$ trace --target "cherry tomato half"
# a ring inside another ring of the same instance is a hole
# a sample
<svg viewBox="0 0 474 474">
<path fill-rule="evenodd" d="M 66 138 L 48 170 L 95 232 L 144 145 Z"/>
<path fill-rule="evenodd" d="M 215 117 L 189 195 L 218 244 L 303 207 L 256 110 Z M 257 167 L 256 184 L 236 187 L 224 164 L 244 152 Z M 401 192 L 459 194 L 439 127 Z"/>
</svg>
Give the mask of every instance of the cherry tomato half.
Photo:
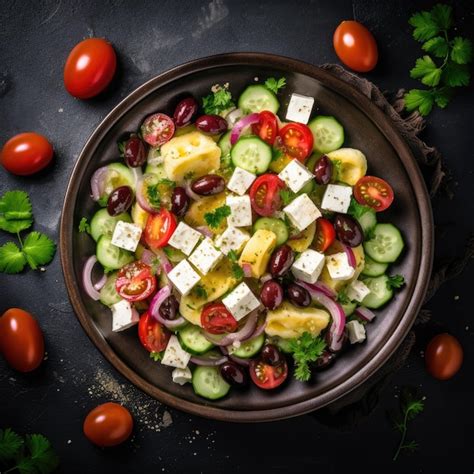
<svg viewBox="0 0 474 474">
<path fill-rule="evenodd" d="M 212 303 L 204 307 L 201 314 L 201 324 L 206 331 L 212 334 L 222 334 L 235 331 L 239 325 L 233 316 L 222 303 Z"/>
<path fill-rule="evenodd" d="M 253 210 L 258 214 L 262 216 L 271 216 L 274 212 L 280 208 L 281 204 L 280 191 L 285 187 L 285 183 L 276 175 L 272 174 L 264 174 L 257 178 L 252 185 L 249 193 Z"/>
<path fill-rule="evenodd" d="M 371 176 L 364 176 L 358 180 L 354 188 L 354 196 L 358 203 L 373 208 L 377 213 L 385 210 L 393 203 L 394 195 L 392 188 L 387 182 L 380 178 Z"/>
<path fill-rule="evenodd" d="M 425 353 L 425 360 L 427 371 L 435 378 L 441 380 L 446 380 L 451 378 L 460 370 L 463 360 L 463 350 L 458 340 L 453 336 L 447 333 L 443 333 L 435 336 L 428 344 Z"/>
<path fill-rule="evenodd" d="M 52 160 L 54 151 L 52 146 L 44 136 L 33 132 L 28 132 L 16 135 L 6 142 L 3 147 L 0 154 L 0 162 L 6 170 L 14 174 L 24 176 L 33 174 L 45 168 Z"/>
<path fill-rule="evenodd" d="M 11 308 L 4 313 L 0 319 L 0 351 L 10 366 L 16 370 L 23 372 L 30 372 L 37 368 L 43 360 L 44 356 L 44 338 L 40 327 L 37 321 L 30 313 L 18 308 Z"/>
<path fill-rule="evenodd" d="M 144 237 L 147 244 L 153 248 L 160 248 L 166 246 L 177 225 L 177 221 L 175 216 L 171 212 L 166 209 L 162 208 L 158 214 L 151 214 L 148 216 L 144 232 Z"/>
<path fill-rule="evenodd" d="M 156 113 L 146 118 L 141 127 L 141 132 L 144 140 L 151 146 L 160 146 L 169 141 L 173 136 L 175 132 L 175 125 L 172 119 L 168 116 L 162 113 Z"/>
<path fill-rule="evenodd" d="M 367 72 L 372 70 L 376 66 L 378 59 L 378 51 L 377 44 L 373 35 L 364 25 L 356 21 L 342 21 L 336 29 L 333 36 L 333 45 L 336 53 L 340 60 L 347 66 L 357 72 Z"/>
<path fill-rule="evenodd" d="M 156 290 L 156 279 L 153 274 L 150 266 L 140 261 L 136 261 L 126 265 L 119 271 L 115 284 L 117 293 L 124 299 L 131 302 L 141 301 L 149 297 Z"/>
<path fill-rule="evenodd" d="M 259 388 L 266 389 L 273 389 L 281 385 L 286 380 L 288 373 L 288 369 L 286 361 L 284 360 L 275 365 L 268 364 L 259 359 L 254 359 L 250 361 L 249 371 L 252 380 Z"/>
<path fill-rule="evenodd" d="M 140 318 L 138 328 L 138 333 L 140 341 L 145 348 L 150 352 L 160 352 L 165 350 L 171 335 L 168 329 L 161 324 L 148 312 L 145 312 Z"/>
<path fill-rule="evenodd" d="M 73 48 L 68 57 L 64 69 L 64 83 L 67 90 L 71 95 L 80 99 L 87 99 L 96 96 L 108 86 L 114 76 L 116 69 L 116 55 L 114 49 L 109 42 L 100 38 L 90 38 L 82 41 Z"/>
<path fill-rule="evenodd" d="M 315 242 L 314 246 L 317 251 L 321 253 L 325 252 L 332 244 L 334 242 L 336 235 L 335 229 L 331 222 L 325 218 L 319 217 L 316 221 L 316 227 Z"/>
<path fill-rule="evenodd" d="M 128 409 L 116 403 L 109 402 L 100 405 L 89 412 L 84 421 L 83 427 L 83 431 L 85 435 L 91 442 L 100 447 L 109 447 L 119 445 L 129 438 L 133 429 L 133 419 Z"/>
<path fill-rule="evenodd" d="M 291 157 L 295 158 L 304 163 L 305 161 L 312 152 L 314 139 L 311 130 L 306 125 L 298 123 L 289 123 L 282 128 L 279 133 L 279 137 L 281 138 L 281 144 L 286 154 Z"/>
<path fill-rule="evenodd" d="M 259 137 L 268 144 L 272 146 L 275 141 L 276 137 L 278 133 L 278 123 L 276 115 L 269 111 L 263 111 L 259 113 L 259 122 L 253 125 L 252 126 L 252 132 Z"/>
</svg>

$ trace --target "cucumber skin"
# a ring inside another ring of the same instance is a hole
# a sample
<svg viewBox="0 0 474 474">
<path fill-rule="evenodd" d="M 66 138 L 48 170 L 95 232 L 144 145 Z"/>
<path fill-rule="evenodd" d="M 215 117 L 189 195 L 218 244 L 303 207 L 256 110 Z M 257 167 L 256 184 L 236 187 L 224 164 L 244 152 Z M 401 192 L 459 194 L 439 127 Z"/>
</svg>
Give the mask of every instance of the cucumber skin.
<svg viewBox="0 0 474 474">
<path fill-rule="evenodd" d="M 107 281 L 99 293 L 100 295 L 99 301 L 106 306 L 110 307 L 114 304 L 119 302 L 122 299 L 118 293 L 112 297 L 105 291 L 112 285 L 115 289 L 115 283 L 117 276 L 116 272 L 107 277 Z"/>
<path fill-rule="evenodd" d="M 128 223 L 132 223 L 132 220 L 130 216 L 127 212 L 122 213 L 114 217 L 109 215 L 107 209 L 99 209 L 94 215 L 91 220 L 90 227 L 91 225 L 91 235 L 93 239 L 97 242 L 104 233 L 101 233 L 101 228 L 103 227 L 102 222 L 107 221 L 113 221 L 117 222 L 121 220 Z M 113 231 L 109 234 L 104 234 L 112 236 Z"/>
<path fill-rule="evenodd" d="M 178 333 L 178 338 L 180 343 L 184 350 L 191 354 L 196 356 L 204 354 L 213 348 L 215 346 L 211 342 L 207 341 L 201 333 L 201 337 L 203 338 L 203 342 L 205 341 L 207 345 L 201 349 L 197 349 L 189 345 L 189 343 L 185 341 L 185 334 L 183 337 L 183 333 L 186 334 L 186 332 L 200 330 L 197 326 L 192 325 L 188 325 L 181 329 Z"/>
<path fill-rule="evenodd" d="M 197 366 L 193 373 L 192 382 L 193 389 L 196 394 L 204 398 L 211 400 L 217 400 L 227 395 L 230 389 L 230 385 L 223 379 L 219 372 L 217 367 L 213 367 Z M 202 390 L 201 381 L 201 377 L 205 377 L 204 371 L 213 371 L 220 380 L 220 385 L 223 390 L 220 392 L 215 394 L 211 394 Z"/>
<path fill-rule="evenodd" d="M 261 110 L 269 110 L 275 114 L 278 112 L 280 105 L 278 100 L 275 94 L 271 91 L 265 88 L 265 86 L 261 84 L 254 84 L 249 86 L 243 91 L 238 100 L 238 107 L 246 114 L 257 112 L 261 112 L 258 110 L 254 110 L 246 106 L 246 101 L 250 95 L 255 93 L 258 94 L 258 91 L 262 91 L 272 99 L 271 102 L 273 103 Z"/>
<path fill-rule="evenodd" d="M 265 173 L 268 169 L 272 159 L 272 150 L 270 146 L 258 137 L 254 136 L 243 136 L 236 142 L 231 151 L 231 160 L 234 166 L 242 168 L 252 173 L 257 174 L 261 174 Z M 266 163 L 262 167 L 261 163 L 258 168 L 255 166 L 252 168 L 243 163 L 239 155 L 239 151 L 245 145 L 243 144 L 248 141 L 257 142 L 261 148 L 267 152 Z"/>
<path fill-rule="evenodd" d="M 282 220 L 274 218 L 262 217 L 257 219 L 253 226 L 253 232 L 263 229 L 264 230 L 269 230 L 275 233 L 277 238 L 276 245 L 281 245 L 287 241 L 289 237 L 288 227 L 286 225 Z M 275 227 L 280 230 L 277 234 L 274 229 Z M 272 225 L 273 221 L 277 221 L 279 224 Z M 270 225 L 265 225 L 268 223 Z"/>
<path fill-rule="evenodd" d="M 101 236 L 97 242 L 96 253 L 97 259 L 102 266 L 109 269 L 113 270 L 117 270 L 121 268 L 127 264 L 133 262 L 135 259 L 134 255 L 127 251 L 122 249 L 116 249 L 119 251 L 124 253 L 121 254 L 123 258 L 119 261 L 115 261 L 111 264 L 110 260 L 108 260 L 100 255 L 102 254 L 101 247 L 106 246 L 111 246 L 111 238 L 107 236 Z M 105 242 L 108 241 L 108 243 Z M 105 253 L 105 247 L 104 248 Z"/>
<path fill-rule="evenodd" d="M 362 305 L 370 309 L 376 309 L 380 308 L 386 304 L 392 299 L 394 294 L 392 289 L 390 289 L 386 286 L 388 281 L 388 277 L 385 274 L 378 277 L 368 277 L 361 280 L 370 288 L 370 283 L 379 280 L 385 280 L 380 284 L 384 284 L 385 297 L 380 298 L 379 296 L 373 294 L 372 292 L 363 299 Z"/>
<path fill-rule="evenodd" d="M 393 230 L 390 231 L 398 235 L 399 240 L 400 238 L 401 247 L 399 253 L 394 258 L 392 257 L 389 259 L 385 258 L 381 260 L 379 255 L 374 255 L 374 251 L 371 247 L 370 243 L 373 239 L 364 242 L 363 247 L 364 245 L 364 250 L 367 254 L 373 260 L 378 263 L 394 263 L 400 256 L 403 251 L 405 244 L 401 233 L 397 227 L 392 224 L 386 223 L 382 224 L 377 224 L 374 229 L 374 234 L 378 233 L 377 232 L 377 228 L 385 227 L 389 227 Z"/>
<path fill-rule="evenodd" d="M 344 128 L 336 118 L 332 116 L 317 116 L 308 123 L 308 127 L 309 127 L 313 135 L 314 140 L 313 151 L 318 152 L 324 154 L 339 149 L 343 144 L 345 139 Z M 318 148 L 317 143 L 316 130 L 318 123 L 328 120 L 336 122 L 333 124 L 338 128 L 340 128 L 341 138 L 337 143 L 337 146 L 332 146 L 328 147 Z"/>
<path fill-rule="evenodd" d="M 234 355 L 241 358 L 251 358 L 255 356 L 261 349 L 263 347 L 265 338 L 263 334 L 260 335 L 253 339 L 248 340 L 242 343 L 242 344 L 239 348 L 234 351 L 232 351 L 232 355 Z M 257 343 L 259 344 L 254 347 L 253 346 L 253 351 L 248 353 L 244 351 L 243 347 L 246 343 L 250 343 L 252 344 Z"/>
</svg>

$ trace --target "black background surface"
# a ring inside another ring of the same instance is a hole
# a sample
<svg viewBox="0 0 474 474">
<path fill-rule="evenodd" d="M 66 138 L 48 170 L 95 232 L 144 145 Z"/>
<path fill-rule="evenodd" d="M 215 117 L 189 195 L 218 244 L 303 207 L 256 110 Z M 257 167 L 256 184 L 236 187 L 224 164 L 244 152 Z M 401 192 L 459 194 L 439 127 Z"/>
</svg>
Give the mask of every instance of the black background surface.
<svg viewBox="0 0 474 474">
<path fill-rule="evenodd" d="M 309 415 L 281 422 L 253 425 L 241 425 L 210 421 L 171 410 L 144 395 L 122 378 L 103 358 L 85 335 L 69 305 L 58 254 L 45 273 L 29 271 L 15 276 L 0 275 L 0 313 L 12 306 L 21 306 L 38 316 L 46 337 L 48 359 L 36 373 L 24 375 L 14 372 L 0 360 L 0 427 L 10 426 L 21 432 L 41 432 L 50 438 L 62 460 L 61 473 L 131 472 L 253 472 L 265 468 L 277 472 L 342 472 L 350 469 L 395 472 L 440 472 L 448 467 L 453 472 L 473 472 L 473 418 L 471 373 L 474 357 L 472 347 L 474 328 L 471 299 L 474 270 L 471 264 L 462 276 L 444 285 L 429 304 L 435 324 L 457 336 L 465 347 L 464 369 L 451 381 L 440 383 L 427 376 L 421 354 L 423 335 L 405 367 L 394 377 L 373 414 L 351 431 L 343 432 L 325 427 Z M 407 73 L 422 50 L 412 38 L 407 21 L 412 12 L 432 6 L 433 2 L 387 1 L 230 1 L 65 1 L 1 0 L 0 5 L 0 144 L 18 132 L 33 130 L 44 134 L 54 143 L 56 156 L 54 166 L 32 178 L 18 178 L 0 170 L 0 194 L 11 189 L 25 189 L 32 197 L 37 229 L 58 239 L 58 227 L 65 188 L 75 160 L 89 135 L 110 109 L 141 83 L 173 66 L 198 57 L 233 51 L 260 51 L 286 55 L 315 64 L 338 61 L 332 49 L 332 34 L 339 21 L 355 18 L 370 28 L 379 43 L 380 61 L 376 70 L 366 76 L 384 90 L 416 86 Z M 429 144 L 439 147 L 453 176 L 454 199 L 439 197 L 434 200 L 438 260 L 458 255 L 474 226 L 472 133 L 474 100 L 471 89 L 462 90 L 445 110 L 432 113 L 423 136 Z M 62 83 L 62 69 L 68 53 L 75 44 L 87 36 L 105 37 L 114 44 L 119 58 L 119 71 L 111 89 L 98 99 L 78 102 L 67 94 Z M 123 446 L 106 451 L 93 447 L 82 435 L 82 419 L 95 404 L 113 399 L 123 402 L 134 412 L 136 427 L 133 439 Z M 421 444 L 417 453 L 402 456 L 395 464 L 391 460 L 398 438 L 387 420 L 386 412 L 397 407 L 398 388 L 408 385 L 416 387 L 427 397 L 425 412 L 411 425 L 409 435 Z M 460 33 L 469 35 L 474 25 L 474 9 L 470 1 L 453 3 Z M 1 233 L 0 244 L 9 237 Z"/>
</svg>

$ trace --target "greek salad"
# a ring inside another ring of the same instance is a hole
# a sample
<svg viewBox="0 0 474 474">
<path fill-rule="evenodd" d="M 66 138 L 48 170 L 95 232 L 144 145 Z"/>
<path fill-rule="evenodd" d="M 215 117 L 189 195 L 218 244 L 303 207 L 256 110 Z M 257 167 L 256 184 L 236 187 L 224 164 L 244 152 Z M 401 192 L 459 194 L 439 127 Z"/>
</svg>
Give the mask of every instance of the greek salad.
<svg viewBox="0 0 474 474">
<path fill-rule="evenodd" d="M 304 383 L 317 371 L 330 366 L 341 352 L 352 345 L 363 343 L 376 311 L 391 300 L 395 290 L 405 284 L 402 275 L 388 275 L 389 265 L 398 259 L 405 247 L 401 233 L 393 224 L 378 222 L 380 214 L 390 206 L 395 196 L 390 185 L 381 178 L 367 175 L 367 159 L 362 150 L 344 147 L 344 127 L 336 117 L 315 114 L 315 99 L 301 93 L 281 94 L 286 85 L 285 78 L 269 78 L 264 82 L 251 83 L 235 101 L 228 84 L 212 86 L 211 91 L 198 102 L 194 97 L 180 98 L 172 117 L 160 112 L 147 116 L 138 131 L 119 144 L 120 160 L 97 169 L 91 179 L 91 196 L 99 208 L 89 220 L 83 217 L 78 230 L 89 233 L 96 244 L 96 253 L 85 262 L 82 283 L 88 295 L 110 309 L 112 331 L 122 331 L 138 326 L 138 339 L 162 371 L 169 369 L 173 382 L 183 385 L 190 382 L 196 394 L 212 401 L 227 395 L 231 387 L 242 387 L 251 382 L 262 389 L 274 389 L 284 383 L 290 373 Z M 277 115 L 284 97 L 288 97 L 285 115 Z M 102 276 L 97 280 L 98 264 Z"/>
</svg>

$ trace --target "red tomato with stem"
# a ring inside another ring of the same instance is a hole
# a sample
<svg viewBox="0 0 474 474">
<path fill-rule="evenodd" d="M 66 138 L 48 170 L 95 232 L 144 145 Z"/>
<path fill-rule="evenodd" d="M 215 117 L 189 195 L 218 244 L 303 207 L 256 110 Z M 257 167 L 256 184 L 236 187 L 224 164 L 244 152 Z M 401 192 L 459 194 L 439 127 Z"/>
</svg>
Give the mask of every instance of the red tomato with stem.
<svg viewBox="0 0 474 474">
<path fill-rule="evenodd" d="M 263 111 L 259 113 L 259 122 L 252 125 L 252 132 L 259 137 L 264 141 L 271 146 L 273 145 L 277 136 L 278 132 L 278 121 L 276 115 L 269 111 Z"/>
<path fill-rule="evenodd" d="M 138 328 L 139 339 L 143 346 L 150 352 L 160 352 L 165 350 L 171 335 L 170 331 L 156 320 L 148 311 L 140 317 Z"/>
<path fill-rule="evenodd" d="M 258 177 L 251 186 L 249 193 L 253 210 L 258 214 L 262 216 L 270 216 L 281 207 L 280 191 L 285 188 L 285 184 L 277 175 L 271 174 L 265 174 Z"/>
<path fill-rule="evenodd" d="M 304 163 L 305 161 L 312 152 L 314 139 L 311 130 L 306 125 L 298 123 L 289 123 L 282 128 L 279 133 L 279 136 L 281 140 L 281 146 L 286 155 L 292 158 L 295 158 Z"/>
<path fill-rule="evenodd" d="M 279 386 L 287 379 L 288 373 L 288 367 L 286 361 L 284 360 L 275 365 L 271 365 L 264 362 L 260 359 L 254 359 L 250 361 L 249 371 L 252 380 L 259 388 L 268 390 L 273 389 Z"/>
<path fill-rule="evenodd" d="M 136 261 L 124 266 L 119 272 L 115 283 L 117 292 L 123 299 L 131 302 L 142 301 L 149 297 L 156 290 L 156 279 L 150 266 L 140 261 Z"/>
<path fill-rule="evenodd" d="M 141 127 L 141 132 L 144 140 L 151 146 L 160 146 L 169 141 L 173 136 L 175 132 L 175 125 L 173 120 L 168 116 L 162 113 L 156 113 L 146 118 Z"/>
<path fill-rule="evenodd" d="M 315 242 L 314 246 L 317 251 L 322 253 L 326 251 L 332 244 L 336 238 L 336 234 L 335 229 L 333 225 L 327 218 L 319 217 L 316 221 L 316 233 L 314 241 Z"/>
<path fill-rule="evenodd" d="M 152 248 L 160 248 L 166 246 L 177 226 L 177 221 L 175 216 L 171 212 L 164 208 L 162 208 L 158 214 L 151 214 L 148 216 L 144 232 L 144 238 L 147 244 Z"/>
<path fill-rule="evenodd" d="M 233 332 L 238 328 L 238 322 L 222 303 L 212 303 L 204 307 L 201 314 L 201 323 L 204 329 L 211 334 L 221 334 Z"/>
<path fill-rule="evenodd" d="M 425 353 L 425 360 L 427 371 L 435 378 L 441 380 L 446 380 L 451 378 L 460 370 L 463 360 L 463 350 L 458 340 L 453 336 L 447 333 L 443 333 L 435 336 L 428 344 Z"/>
<path fill-rule="evenodd" d="M 387 209 L 392 203 L 394 199 L 394 193 L 392 188 L 387 182 L 380 178 L 372 176 L 364 176 L 357 182 L 354 188 L 354 196 L 358 203 L 372 208 L 377 212 L 381 212 Z"/>
</svg>

